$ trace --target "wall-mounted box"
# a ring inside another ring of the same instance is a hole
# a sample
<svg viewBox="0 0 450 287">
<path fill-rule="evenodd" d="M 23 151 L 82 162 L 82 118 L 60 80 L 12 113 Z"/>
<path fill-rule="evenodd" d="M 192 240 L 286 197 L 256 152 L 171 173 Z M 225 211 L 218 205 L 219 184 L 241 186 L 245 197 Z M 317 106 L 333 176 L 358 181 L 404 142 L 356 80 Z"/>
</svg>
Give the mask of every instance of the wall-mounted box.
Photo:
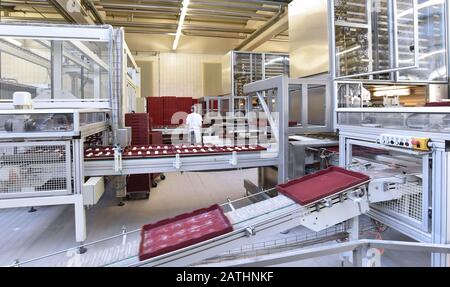
<svg viewBox="0 0 450 287">
<path fill-rule="evenodd" d="M 100 199 L 104 192 L 104 181 L 103 177 L 91 177 L 83 186 L 83 192 L 82 190 L 84 206 L 85 205 L 95 205 Z"/>
</svg>

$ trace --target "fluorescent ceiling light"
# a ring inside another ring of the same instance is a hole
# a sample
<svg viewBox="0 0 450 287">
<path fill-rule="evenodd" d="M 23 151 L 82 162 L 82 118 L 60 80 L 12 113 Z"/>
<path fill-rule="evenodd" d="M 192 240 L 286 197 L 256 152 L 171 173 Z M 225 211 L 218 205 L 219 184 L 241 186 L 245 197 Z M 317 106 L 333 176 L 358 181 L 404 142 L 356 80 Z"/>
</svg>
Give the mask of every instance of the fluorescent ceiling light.
<svg viewBox="0 0 450 287">
<path fill-rule="evenodd" d="M 445 49 L 441 49 L 441 50 L 434 51 L 420 56 L 419 59 L 420 60 L 422 60 L 432 56 L 440 54 L 444 54 L 446 51 Z"/>
<path fill-rule="evenodd" d="M 190 4 L 190 0 L 183 0 L 183 6 L 181 12 L 181 13 L 175 38 L 173 45 L 172 50 L 176 50 L 178 45 L 184 23 L 185 18 L 187 13 L 189 2 Z"/>
<path fill-rule="evenodd" d="M 444 0 L 430 0 L 428 1 L 417 5 L 417 10 L 418 10 L 432 6 L 437 5 L 444 4 Z M 412 14 L 413 12 L 413 8 L 409 9 L 408 9 L 402 12 L 397 15 L 397 18 L 401 18 L 409 14 Z"/>
<path fill-rule="evenodd" d="M 277 57 L 279 58 L 275 58 L 263 64 L 265 65 L 265 66 L 273 64 L 277 62 L 281 62 L 286 59 L 284 58 L 286 57 Z"/>
<path fill-rule="evenodd" d="M 23 44 L 19 41 L 15 39 L 7 37 L 6 37 L 3 39 L 10 43 L 17 46 L 21 47 Z"/>
<path fill-rule="evenodd" d="M 440 49 L 442 50 L 439 50 L 424 54 L 419 56 L 418 60 L 423 60 L 429 57 L 434 56 L 439 54 L 443 54 L 447 51 L 444 49 Z M 413 59 L 409 59 L 407 60 L 400 60 L 397 62 L 402 63 L 411 63 L 415 60 Z"/>
<path fill-rule="evenodd" d="M 349 53 L 356 50 L 362 48 L 360 47 L 362 46 L 358 45 L 354 47 L 343 51 L 336 54 L 338 56 L 340 56 L 344 54 Z"/>
<path fill-rule="evenodd" d="M 372 94 L 376 97 L 382 97 L 386 96 L 390 97 L 395 96 L 407 96 L 411 95 L 411 93 L 410 89 L 392 89 L 394 90 L 377 91 Z"/>
</svg>

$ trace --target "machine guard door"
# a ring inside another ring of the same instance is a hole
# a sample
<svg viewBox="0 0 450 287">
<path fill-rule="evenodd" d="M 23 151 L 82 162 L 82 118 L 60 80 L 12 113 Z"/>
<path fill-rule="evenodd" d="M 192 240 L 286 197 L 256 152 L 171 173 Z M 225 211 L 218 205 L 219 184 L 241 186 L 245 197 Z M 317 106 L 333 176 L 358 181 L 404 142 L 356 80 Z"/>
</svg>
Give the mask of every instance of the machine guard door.
<svg viewBox="0 0 450 287">
<path fill-rule="evenodd" d="M 355 0 L 349 1 L 335 0 L 329 2 L 333 17 L 330 28 L 333 47 L 331 52 L 335 79 L 358 78 L 365 78 L 381 80 L 391 80 L 395 72 L 410 69 L 418 68 L 419 62 L 419 48 L 418 0 Z"/>
<path fill-rule="evenodd" d="M 331 83 L 329 79 L 290 79 L 289 82 L 289 120 L 288 118 L 289 133 L 292 134 L 308 132 L 330 132 L 333 128 L 333 103 L 331 89 Z"/>
</svg>

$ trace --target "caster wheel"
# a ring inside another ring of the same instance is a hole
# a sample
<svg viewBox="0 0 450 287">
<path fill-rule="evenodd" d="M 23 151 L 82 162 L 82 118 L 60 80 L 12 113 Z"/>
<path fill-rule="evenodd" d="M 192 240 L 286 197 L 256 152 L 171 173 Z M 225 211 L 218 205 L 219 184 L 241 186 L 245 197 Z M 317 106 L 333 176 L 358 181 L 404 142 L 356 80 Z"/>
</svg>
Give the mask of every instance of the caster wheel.
<svg viewBox="0 0 450 287">
<path fill-rule="evenodd" d="M 165 175 L 161 175 L 160 179 L 161 177 L 161 180 L 165 180 L 166 179 Z"/>
<path fill-rule="evenodd" d="M 121 200 L 118 204 L 119 207 L 121 207 L 125 205 L 126 204 L 122 201 Z"/>
<path fill-rule="evenodd" d="M 31 207 L 28 211 L 28 213 L 33 213 L 37 211 L 38 210 L 33 207 Z"/>
<path fill-rule="evenodd" d="M 155 188 L 159 185 L 155 182 L 153 183 L 152 184 L 152 188 Z"/>
<path fill-rule="evenodd" d="M 88 249 L 86 247 L 82 246 L 81 245 L 78 249 L 78 254 L 82 254 L 86 253 Z"/>
<path fill-rule="evenodd" d="M 147 199 L 149 199 L 150 194 L 148 192 L 145 197 Z"/>
</svg>

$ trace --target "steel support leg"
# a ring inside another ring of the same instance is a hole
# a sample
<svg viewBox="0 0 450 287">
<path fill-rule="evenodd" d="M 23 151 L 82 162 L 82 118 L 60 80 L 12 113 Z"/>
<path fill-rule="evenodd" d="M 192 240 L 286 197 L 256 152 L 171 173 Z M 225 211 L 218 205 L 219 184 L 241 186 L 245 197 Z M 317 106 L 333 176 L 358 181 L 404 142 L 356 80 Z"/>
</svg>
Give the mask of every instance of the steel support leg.
<svg viewBox="0 0 450 287">
<path fill-rule="evenodd" d="M 75 196 L 75 202 L 74 206 L 75 214 L 75 222 L 76 240 L 77 242 L 81 242 L 86 240 L 86 217 L 85 212 L 82 195 L 78 194 L 73 196 Z"/>
</svg>

